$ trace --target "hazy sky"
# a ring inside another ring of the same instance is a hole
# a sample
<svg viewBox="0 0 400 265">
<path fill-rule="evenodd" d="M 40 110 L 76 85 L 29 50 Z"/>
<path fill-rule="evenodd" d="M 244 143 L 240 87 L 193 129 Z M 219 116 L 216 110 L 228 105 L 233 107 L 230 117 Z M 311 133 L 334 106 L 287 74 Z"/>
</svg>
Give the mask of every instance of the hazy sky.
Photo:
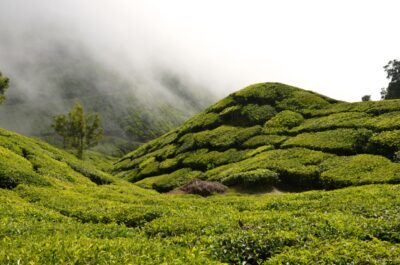
<svg viewBox="0 0 400 265">
<path fill-rule="evenodd" d="M 340 100 L 359 101 L 364 94 L 371 94 L 374 99 L 378 99 L 380 90 L 388 82 L 382 67 L 391 59 L 400 59 L 400 48 L 399 19 L 400 1 L 350 1 L 317 1 L 305 0 L 301 1 L 211 0 L 140 0 L 0 0 L 1 23 L 6 26 L 15 38 L 28 34 L 41 38 L 49 32 L 56 33 L 67 39 L 83 41 L 100 60 L 112 64 L 120 71 L 128 71 L 130 65 L 143 69 L 143 73 L 151 73 L 150 69 L 161 65 L 178 70 L 203 83 L 220 97 L 252 83 L 268 81 L 282 82 L 318 92 Z M 41 28 L 42 32 L 37 32 L 37 26 Z"/>
</svg>

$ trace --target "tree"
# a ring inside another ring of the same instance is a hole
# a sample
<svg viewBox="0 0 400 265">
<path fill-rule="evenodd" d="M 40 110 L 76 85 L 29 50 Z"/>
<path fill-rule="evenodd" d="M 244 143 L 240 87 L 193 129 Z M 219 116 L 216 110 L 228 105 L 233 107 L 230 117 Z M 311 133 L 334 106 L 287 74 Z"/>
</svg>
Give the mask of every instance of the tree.
<svg viewBox="0 0 400 265">
<path fill-rule="evenodd" d="M 366 102 L 364 101 L 370 101 L 371 99 L 371 95 L 365 95 L 362 97 L 362 101 Z"/>
<path fill-rule="evenodd" d="M 393 61 L 389 61 L 387 65 L 383 67 L 386 73 L 387 73 L 387 77 L 390 81 L 385 91 L 384 99 L 396 99 L 400 98 L 400 61 L 396 60 L 391 60 Z"/>
<path fill-rule="evenodd" d="M 64 147 L 70 146 L 77 149 L 77 157 L 81 159 L 83 158 L 83 153 L 85 149 L 96 146 L 103 137 L 103 130 L 100 126 L 100 118 L 98 113 L 93 113 L 85 114 L 83 106 L 77 101 L 68 114 L 64 114 L 58 115 L 53 118 L 53 122 L 52 126 L 55 130 L 63 139 L 63 143 Z"/>
<path fill-rule="evenodd" d="M 0 73 L 0 104 L 5 100 L 5 96 L 4 95 L 6 91 L 9 86 L 9 79 L 7 77 L 3 76 L 1 72 Z"/>
</svg>

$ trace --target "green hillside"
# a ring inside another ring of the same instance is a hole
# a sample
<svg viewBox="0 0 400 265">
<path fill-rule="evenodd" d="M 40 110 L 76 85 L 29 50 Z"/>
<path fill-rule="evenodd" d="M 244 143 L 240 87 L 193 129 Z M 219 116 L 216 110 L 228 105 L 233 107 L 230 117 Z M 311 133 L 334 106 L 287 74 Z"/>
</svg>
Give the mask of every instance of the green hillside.
<svg viewBox="0 0 400 265">
<path fill-rule="evenodd" d="M 315 93 L 279 83 L 261 83 L 250 86 L 230 95 L 189 120 L 178 128 L 142 146 L 119 161 L 113 170 L 118 176 L 142 187 L 155 189 L 161 192 L 169 191 L 182 185 L 194 178 L 217 181 L 234 188 L 272 186 L 282 190 L 333 189 L 341 187 L 380 183 L 400 183 L 400 164 L 396 163 L 400 156 L 396 153 L 400 147 L 400 100 L 390 100 L 374 102 L 347 103 L 337 101 Z"/>
<path fill-rule="evenodd" d="M 81 162 L 72 155 L 40 141 L 0 129 L 0 264 L 317 264 L 400 264 L 400 238 L 398 232 L 400 225 L 400 185 L 379 184 L 345 188 L 333 191 L 314 191 L 295 194 L 247 195 L 218 195 L 205 198 L 193 195 L 167 195 L 144 189 L 97 169 L 97 165 L 107 169 L 108 160 L 96 154 L 89 154 L 90 161 Z M 317 155 L 306 159 L 311 162 L 322 156 Z M 326 160 L 332 163 L 338 160 Z"/>
</svg>

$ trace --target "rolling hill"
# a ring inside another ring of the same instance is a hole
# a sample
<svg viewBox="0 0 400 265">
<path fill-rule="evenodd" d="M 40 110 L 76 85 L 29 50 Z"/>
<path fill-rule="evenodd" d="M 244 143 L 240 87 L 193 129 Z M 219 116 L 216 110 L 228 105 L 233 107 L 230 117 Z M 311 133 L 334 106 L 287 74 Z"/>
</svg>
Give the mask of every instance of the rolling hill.
<svg viewBox="0 0 400 265">
<path fill-rule="evenodd" d="M 344 188 L 332 191 L 313 191 L 290 194 L 240 195 L 235 194 L 217 195 L 206 198 L 193 195 L 168 195 L 142 188 L 104 172 L 99 167 L 107 169 L 109 165 L 107 158 L 98 157 L 94 162 L 77 160 L 74 156 L 41 141 L 0 129 L 0 264 L 7 264 L 272 264 L 398 264 L 400 255 L 399 237 L 400 185 L 378 184 Z"/>
<path fill-rule="evenodd" d="M 400 100 L 351 103 L 342 102 L 302 89 L 278 83 L 261 83 L 252 85 L 230 95 L 189 120 L 176 129 L 144 145 L 122 158 L 114 168 L 115 175 L 145 188 L 152 188 L 161 192 L 167 192 L 183 185 L 193 179 L 199 179 L 217 181 L 234 188 L 277 187 L 281 190 L 331 189 L 377 183 L 400 183 L 400 168 L 398 151 L 400 147 Z"/>
</svg>

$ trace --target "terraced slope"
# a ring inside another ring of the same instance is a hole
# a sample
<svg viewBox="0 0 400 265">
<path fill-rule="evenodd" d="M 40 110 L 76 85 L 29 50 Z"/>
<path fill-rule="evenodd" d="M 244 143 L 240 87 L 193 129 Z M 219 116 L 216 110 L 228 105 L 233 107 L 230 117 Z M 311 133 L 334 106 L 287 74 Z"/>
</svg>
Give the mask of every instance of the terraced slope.
<svg viewBox="0 0 400 265">
<path fill-rule="evenodd" d="M 351 187 L 333 191 L 314 191 L 291 194 L 239 195 L 233 194 L 212 196 L 207 198 L 191 195 L 167 195 L 144 189 L 100 171 L 90 163 L 78 161 L 74 156 L 42 142 L 0 129 L 0 264 L 214 264 L 400 264 L 400 249 L 399 222 L 400 204 L 400 185 L 380 184 Z M 273 170 L 257 169 L 251 174 L 265 176 L 269 171 L 271 179 L 281 178 Z M 104 158 L 91 156 L 93 162 L 106 164 Z M 195 170 L 183 169 L 180 174 L 196 174 Z M 232 175 L 232 180 L 239 178 Z"/>
<path fill-rule="evenodd" d="M 161 192 L 169 191 L 195 178 L 218 181 L 232 187 L 261 186 L 277 186 L 283 189 L 338 188 L 347 186 L 377 183 L 400 183 L 400 164 L 396 163 L 400 146 L 400 100 L 351 103 L 340 102 L 315 93 L 279 83 L 261 83 L 250 86 L 230 95 L 189 120 L 180 127 L 142 146 L 119 161 L 114 168 L 115 173 L 120 177 L 145 188 L 153 188 Z"/>
<path fill-rule="evenodd" d="M 90 186 L 104 185 L 114 183 L 118 183 L 120 180 L 98 169 L 106 166 L 107 162 L 105 157 L 99 157 L 92 153 L 88 155 L 88 161 L 86 162 L 77 159 L 74 155 L 56 148 L 39 140 L 35 140 L 0 128 L 0 188 L 7 189 L 12 189 L 21 184 L 32 185 L 44 187 L 60 187 L 67 188 L 73 186 Z M 93 165 L 99 163 L 99 167 Z"/>
</svg>

